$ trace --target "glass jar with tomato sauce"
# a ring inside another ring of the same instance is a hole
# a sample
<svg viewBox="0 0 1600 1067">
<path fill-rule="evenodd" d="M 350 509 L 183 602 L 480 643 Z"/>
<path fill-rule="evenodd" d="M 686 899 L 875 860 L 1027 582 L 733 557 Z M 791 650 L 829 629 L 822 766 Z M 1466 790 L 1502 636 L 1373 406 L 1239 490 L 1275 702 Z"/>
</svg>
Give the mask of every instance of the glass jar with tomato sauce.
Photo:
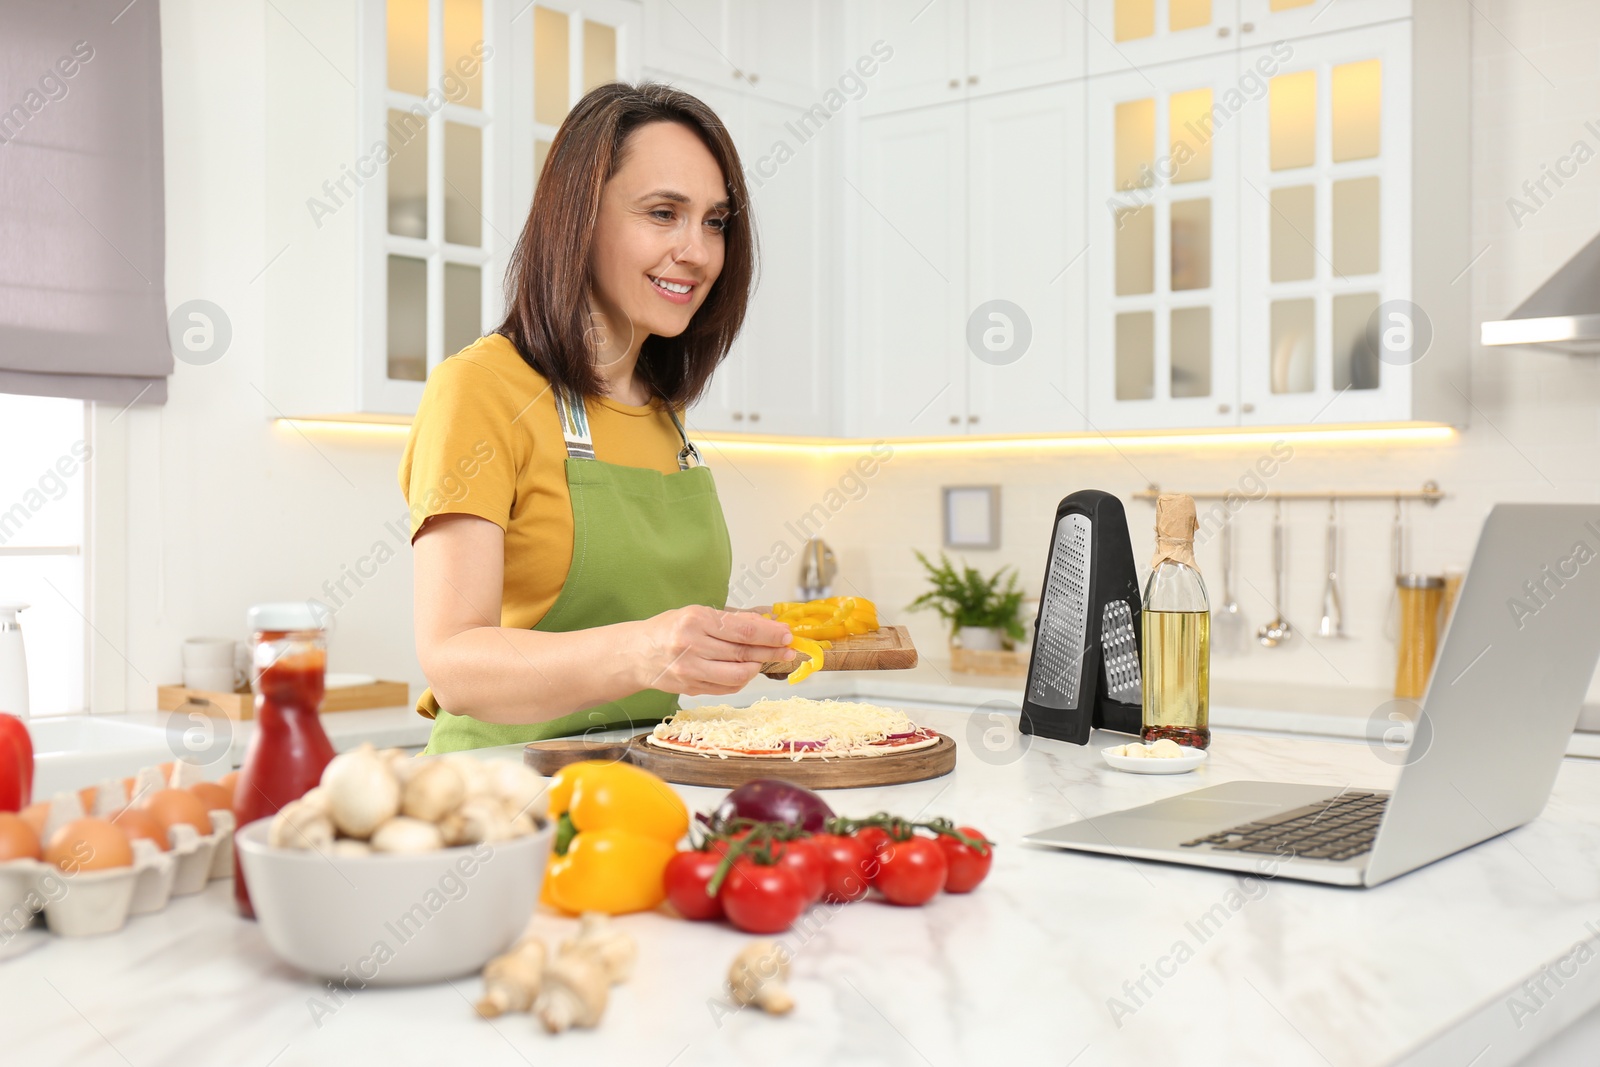
<svg viewBox="0 0 1600 1067">
<path fill-rule="evenodd" d="M 234 811 L 238 828 L 271 815 L 318 784 L 324 769 L 336 754 L 320 722 L 319 710 L 324 694 L 327 639 L 323 621 L 313 602 L 282 602 L 256 605 L 247 613 L 252 637 L 252 687 L 254 691 L 254 727 L 235 788 Z M 255 917 L 237 851 L 234 859 L 235 897 L 241 915 Z"/>
</svg>

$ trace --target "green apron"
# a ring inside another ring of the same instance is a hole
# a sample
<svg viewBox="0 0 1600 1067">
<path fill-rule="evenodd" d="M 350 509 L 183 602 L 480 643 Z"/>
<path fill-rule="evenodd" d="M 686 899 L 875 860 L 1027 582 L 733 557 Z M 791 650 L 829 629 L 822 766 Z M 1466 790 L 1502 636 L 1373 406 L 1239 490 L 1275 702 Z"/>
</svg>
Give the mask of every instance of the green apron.
<svg viewBox="0 0 1600 1067">
<path fill-rule="evenodd" d="M 724 608 L 731 571 L 731 544 L 710 469 L 703 465 L 675 412 L 670 413 L 684 445 L 678 456 L 679 471 L 668 474 L 596 460 L 583 403 L 556 390 L 557 408 L 567 449 L 565 468 L 574 522 L 572 563 L 555 603 L 532 629 L 545 632 L 566 632 L 643 619 L 692 604 Z M 677 695 L 649 688 L 612 702 L 547 721 L 523 725 L 496 724 L 438 710 L 426 754 L 528 742 L 610 728 L 652 726 L 679 709 Z"/>
</svg>

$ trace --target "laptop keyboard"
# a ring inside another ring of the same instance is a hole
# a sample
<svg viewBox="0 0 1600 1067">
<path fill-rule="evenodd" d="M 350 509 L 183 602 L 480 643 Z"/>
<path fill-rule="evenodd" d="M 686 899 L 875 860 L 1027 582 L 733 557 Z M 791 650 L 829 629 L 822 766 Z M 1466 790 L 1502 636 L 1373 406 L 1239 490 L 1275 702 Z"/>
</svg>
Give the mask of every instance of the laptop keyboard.
<svg viewBox="0 0 1600 1067">
<path fill-rule="evenodd" d="M 1208 846 L 1211 850 L 1274 854 L 1306 859 L 1346 860 L 1370 851 L 1389 794 L 1349 790 L 1331 800 L 1300 807 L 1268 818 L 1239 825 L 1223 831 L 1182 843 L 1184 848 Z"/>
</svg>

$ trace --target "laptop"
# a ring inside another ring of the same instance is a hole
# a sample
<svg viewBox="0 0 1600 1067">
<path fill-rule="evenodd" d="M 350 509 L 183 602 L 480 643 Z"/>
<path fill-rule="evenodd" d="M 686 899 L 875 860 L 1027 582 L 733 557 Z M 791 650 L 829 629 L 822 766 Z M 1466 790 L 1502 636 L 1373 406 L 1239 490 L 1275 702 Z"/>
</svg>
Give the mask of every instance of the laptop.
<svg viewBox="0 0 1600 1067">
<path fill-rule="evenodd" d="M 1411 746 L 1391 757 L 1404 762 L 1392 792 L 1263 781 L 1232 782 L 1030 834 L 1024 840 L 1065 849 L 1347 886 L 1375 886 L 1525 824 L 1544 809 L 1600 654 L 1600 504 L 1503 504 L 1495 507 L 1485 522 L 1417 718 Z"/>
</svg>

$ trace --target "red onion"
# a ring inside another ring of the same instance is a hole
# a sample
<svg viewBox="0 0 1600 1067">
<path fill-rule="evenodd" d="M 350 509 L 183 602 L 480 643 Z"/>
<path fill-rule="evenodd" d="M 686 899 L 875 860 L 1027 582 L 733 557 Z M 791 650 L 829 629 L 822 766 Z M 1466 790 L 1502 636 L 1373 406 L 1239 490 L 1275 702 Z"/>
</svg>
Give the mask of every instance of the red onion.
<svg viewBox="0 0 1600 1067">
<path fill-rule="evenodd" d="M 723 799 L 712 818 L 713 824 L 725 823 L 738 818 L 746 818 L 766 822 L 784 822 L 814 833 L 822 830 L 826 821 L 834 817 L 834 813 L 827 803 L 815 792 L 784 781 L 771 779 L 756 779 L 737 787 Z"/>
</svg>

